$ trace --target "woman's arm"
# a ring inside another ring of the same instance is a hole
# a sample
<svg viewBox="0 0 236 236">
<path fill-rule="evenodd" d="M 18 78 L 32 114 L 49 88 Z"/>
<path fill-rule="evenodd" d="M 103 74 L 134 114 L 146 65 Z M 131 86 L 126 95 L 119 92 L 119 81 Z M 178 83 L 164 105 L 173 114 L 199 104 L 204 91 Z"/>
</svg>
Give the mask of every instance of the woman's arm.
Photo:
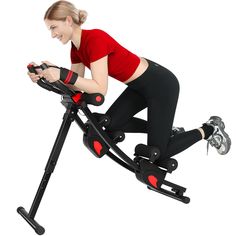
<svg viewBox="0 0 236 236">
<path fill-rule="evenodd" d="M 106 56 L 90 64 L 90 68 L 92 77 L 92 79 L 87 79 L 83 77 L 84 71 L 84 66 L 79 63 L 80 64 L 74 64 L 72 69 L 76 70 L 77 75 L 76 73 L 77 79 L 75 76 L 76 82 L 72 85 L 68 85 L 70 84 L 66 83 L 69 88 L 71 88 L 68 86 L 73 86 L 72 89 L 76 91 L 76 90 L 83 91 L 90 94 L 93 93 L 100 93 L 104 95 L 105 96 L 107 92 L 108 84 L 108 57 Z M 43 77 L 51 83 L 56 81 L 60 79 L 60 69 L 51 67 L 49 69 L 43 70 L 39 76 Z M 43 63 L 45 63 L 49 65 L 53 65 L 53 64 L 47 61 L 43 61 Z"/>
<path fill-rule="evenodd" d="M 107 56 L 104 57 L 90 64 L 90 68 L 92 77 L 92 79 L 87 79 L 82 76 L 79 75 L 74 85 L 76 87 L 77 91 L 78 89 L 87 93 L 100 93 L 104 95 L 106 95 L 108 86 L 108 61 Z"/>
</svg>

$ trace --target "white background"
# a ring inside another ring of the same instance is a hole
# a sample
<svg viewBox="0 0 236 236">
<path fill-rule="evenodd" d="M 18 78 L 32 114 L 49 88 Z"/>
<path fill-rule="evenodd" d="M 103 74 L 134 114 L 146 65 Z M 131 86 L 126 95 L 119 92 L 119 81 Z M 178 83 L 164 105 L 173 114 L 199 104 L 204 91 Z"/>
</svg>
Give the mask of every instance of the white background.
<svg viewBox="0 0 236 236">
<path fill-rule="evenodd" d="M 102 0 L 82 0 L 73 2 L 78 8 L 87 10 L 89 15 L 83 29 L 100 28 L 106 31 L 127 48 L 140 56 L 144 56 L 161 64 L 169 69 L 178 77 L 181 87 L 180 97 L 176 113 L 175 125 L 184 127 L 188 130 L 198 127 L 212 115 L 222 116 L 226 125 L 226 130 L 231 136 L 233 144 L 230 154 L 220 157 L 213 148 L 206 157 L 206 142 L 202 141 L 177 156 L 179 167 L 168 179 L 188 188 L 186 195 L 191 197 L 190 205 L 186 205 L 156 193 L 147 190 L 145 186 L 137 181 L 134 175 L 114 163 L 106 157 L 97 159 L 83 146 L 81 130 L 73 124 L 60 157 L 57 167 L 50 181 L 37 215 L 36 220 L 46 228 L 46 235 L 115 235 L 182 235 L 235 235 L 235 171 L 235 151 L 234 147 L 235 133 L 235 84 L 236 74 L 235 70 L 236 40 L 235 26 L 236 18 L 234 0 L 200 0 L 162 0 L 131 1 L 123 0 L 116 1 Z M 28 211 L 32 202 L 61 122 L 64 110 L 60 103 L 60 97 L 41 89 L 30 81 L 26 74 L 26 67 L 29 62 L 48 60 L 60 66 L 70 67 L 69 45 L 64 46 L 55 39 L 51 39 L 50 34 L 43 22 L 43 16 L 46 10 L 54 1 L 38 1 L 22 0 L 20 1 L 5 1 L 1 5 L 0 23 L 1 27 L 0 47 L 1 67 L 1 110 L 0 123 L 1 137 L 0 182 L 1 186 L 0 209 L 1 235 L 36 235 L 33 231 L 16 212 L 16 207 L 23 205 Z M 108 108 L 125 88 L 123 84 L 111 78 L 105 104 L 98 108 L 90 106 L 92 111 L 105 112 Z M 132 157 L 135 145 L 146 141 L 146 136 L 129 134 L 120 146 L 126 153 Z M 146 118 L 146 110 L 137 116 Z M 85 76 L 90 77 L 89 70 Z"/>
</svg>

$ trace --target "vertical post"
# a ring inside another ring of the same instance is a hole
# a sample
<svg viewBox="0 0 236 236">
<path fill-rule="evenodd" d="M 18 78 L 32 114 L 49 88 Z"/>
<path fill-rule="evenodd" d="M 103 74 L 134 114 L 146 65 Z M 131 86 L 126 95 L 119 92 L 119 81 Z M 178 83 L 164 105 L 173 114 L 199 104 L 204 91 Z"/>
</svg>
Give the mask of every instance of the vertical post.
<svg viewBox="0 0 236 236">
<path fill-rule="evenodd" d="M 63 117 L 63 121 L 53 147 L 46 166 L 45 171 L 38 189 L 33 202 L 30 209 L 29 213 L 27 213 L 23 207 L 18 207 L 17 212 L 35 229 L 36 233 L 40 234 L 44 233 L 44 231 L 43 227 L 38 224 L 34 219 L 43 196 L 50 178 L 50 177 L 54 170 L 58 160 L 61 151 L 67 135 L 71 124 L 73 122 L 78 110 L 76 109 L 72 106 L 68 106 L 66 111 Z"/>
</svg>

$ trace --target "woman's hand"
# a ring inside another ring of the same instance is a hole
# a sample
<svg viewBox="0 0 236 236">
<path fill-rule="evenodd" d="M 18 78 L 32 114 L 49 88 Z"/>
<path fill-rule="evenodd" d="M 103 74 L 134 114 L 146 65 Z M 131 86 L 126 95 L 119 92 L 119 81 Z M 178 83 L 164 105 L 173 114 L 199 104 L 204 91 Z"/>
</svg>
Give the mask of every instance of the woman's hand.
<svg viewBox="0 0 236 236">
<path fill-rule="evenodd" d="M 60 69 L 58 68 L 50 67 L 46 69 L 41 71 L 42 72 L 38 75 L 41 77 L 44 77 L 48 82 L 52 83 L 60 79 Z M 55 65 L 47 61 L 42 61 L 42 63 L 44 63 L 48 65 L 52 65 L 55 66 Z"/>
<path fill-rule="evenodd" d="M 30 78 L 32 81 L 32 82 L 36 83 L 40 78 L 40 75 L 39 74 L 43 71 L 40 69 L 36 69 L 36 70 L 38 74 L 33 73 L 29 72 L 27 73 Z M 34 66 L 38 66 L 35 62 L 32 62 L 28 64 L 32 64 Z"/>
</svg>

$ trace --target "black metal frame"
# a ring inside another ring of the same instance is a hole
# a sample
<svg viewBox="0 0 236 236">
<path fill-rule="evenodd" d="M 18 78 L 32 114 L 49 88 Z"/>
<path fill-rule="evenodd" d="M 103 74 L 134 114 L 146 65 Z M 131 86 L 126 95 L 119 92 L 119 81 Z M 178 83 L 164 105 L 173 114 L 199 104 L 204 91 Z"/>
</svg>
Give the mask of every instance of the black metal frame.
<svg viewBox="0 0 236 236">
<path fill-rule="evenodd" d="M 56 139 L 55 141 L 45 169 L 45 171 L 30 209 L 29 213 L 22 207 L 18 207 L 17 211 L 33 228 L 37 234 L 41 235 L 45 232 L 44 228 L 37 223 L 34 219 L 39 206 L 45 191 L 50 178 L 55 168 L 61 151 L 70 127 L 72 122 L 76 120 L 76 122 L 83 132 L 86 132 L 86 126 L 78 115 L 78 109 L 81 109 L 93 126 L 94 128 L 112 150 L 122 157 L 123 161 L 118 158 L 112 153 L 110 151 L 106 154 L 109 156 L 115 161 L 120 164 L 124 167 L 133 172 L 138 169 L 137 164 L 131 159 L 121 150 L 112 141 L 107 135 L 105 131 L 100 127 L 93 115 L 84 102 L 82 105 L 76 105 L 72 100 L 68 102 L 68 98 L 66 98 L 67 101 L 62 101 L 67 108 L 64 114 L 62 123 Z"/>
<path fill-rule="evenodd" d="M 113 152 L 108 151 L 106 154 L 113 160 L 125 168 L 134 173 L 139 180 L 147 185 L 148 189 L 155 191 L 185 203 L 189 203 L 190 199 L 183 195 L 186 190 L 187 189 L 180 186 L 164 180 L 167 171 L 170 173 L 178 167 L 176 166 L 170 171 L 165 167 L 165 171 L 152 163 L 136 156 L 133 160 L 124 153 L 107 134 L 86 105 L 91 104 L 97 105 L 93 101 L 93 93 L 91 96 L 87 95 L 87 102 L 83 99 L 76 103 L 72 97 L 77 94 L 72 91 L 68 92 L 68 88 L 64 86 L 61 82 L 50 84 L 46 80 L 41 80 L 37 83 L 43 88 L 63 95 L 62 103 L 66 108 L 66 112 L 64 113 L 63 120 L 54 144 L 46 166 L 45 171 L 32 204 L 29 213 L 22 207 L 17 207 L 17 212 L 27 221 L 37 234 L 41 235 L 46 231 L 43 227 L 35 221 L 35 217 L 50 178 L 55 168 L 61 151 L 72 122 L 76 122 L 83 132 L 86 133 L 87 129 L 86 125 L 77 114 L 80 109 L 84 113 L 88 120 L 90 125 L 91 125 L 98 135 Z M 161 173 L 165 173 L 161 177 L 163 180 L 160 186 L 166 186 L 171 188 L 171 190 L 167 190 L 161 187 L 155 188 L 148 183 L 143 177 L 149 170 L 145 171 L 139 163 L 141 159 L 148 164 L 155 173 L 155 168 Z M 33 70 L 32 66 L 27 69 Z"/>
</svg>

